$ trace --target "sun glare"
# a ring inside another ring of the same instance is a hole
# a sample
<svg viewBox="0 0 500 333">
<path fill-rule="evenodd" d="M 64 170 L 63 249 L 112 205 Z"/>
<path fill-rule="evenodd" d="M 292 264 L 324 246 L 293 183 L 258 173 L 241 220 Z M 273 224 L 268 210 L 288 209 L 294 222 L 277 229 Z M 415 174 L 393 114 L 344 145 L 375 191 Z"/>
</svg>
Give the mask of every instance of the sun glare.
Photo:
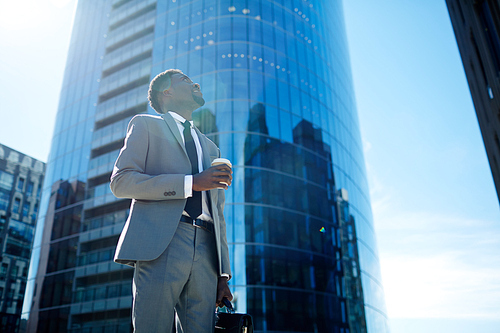
<svg viewBox="0 0 500 333">
<path fill-rule="evenodd" d="M 0 29 L 9 31 L 20 30 L 26 30 L 41 27 L 42 25 L 49 24 L 56 14 L 57 10 L 63 7 L 74 0 L 0 0 Z"/>
</svg>

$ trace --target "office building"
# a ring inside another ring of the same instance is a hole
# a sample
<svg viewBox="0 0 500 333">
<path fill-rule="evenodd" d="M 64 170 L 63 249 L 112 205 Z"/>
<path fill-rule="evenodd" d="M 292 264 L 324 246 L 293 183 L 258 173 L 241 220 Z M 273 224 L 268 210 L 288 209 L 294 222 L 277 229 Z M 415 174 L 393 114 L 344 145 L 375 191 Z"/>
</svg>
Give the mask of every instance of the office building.
<svg viewBox="0 0 500 333">
<path fill-rule="evenodd" d="M 33 238 L 39 205 L 41 192 L 45 171 L 44 163 L 1 144 L 0 145 L 0 285 L 0 332 L 17 332 L 20 322 L 21 312 L 26 285 Z"/>
<path fill-rule="evenodd" d="M 498 197 L 500 202 L 500 76 L 500 2 L 496 0 L 481 0 L 477 1 L 457 0 L 448 0 L 446 1 L 458 46 L 462 59 L 483 140 L 490 166 Z"/>
<path fill-rule="evenodd" d="M 34 262 L 30 269 L 23 315 L 28 321 L 27 332 L 129 332 L 132 268 L 112 263 L 115 245 L 126 218 L 130 201 L 115 198 L 109 190 L 109 176 L 124 139 L 128 121 L 137 113 L 155 113 L 147 104 L 148 84 L 155 75 L 169 68 L 179 68 L 201 85 L 206 104 L 192 115 L 197 126 L 220 147 L 223 156 L 233 163 L 233 184 L 226 192 L 225 216 L 233 276 L 230 282 L 237 311 L 252 313 L 257 332 L 388 332 L 371 211 L 349 62 L 341 1 L 201 0 L 130 0 L 82 1 L 78 4 L 42 199 L 41 216 L 34 243 Z"/>
</svg>

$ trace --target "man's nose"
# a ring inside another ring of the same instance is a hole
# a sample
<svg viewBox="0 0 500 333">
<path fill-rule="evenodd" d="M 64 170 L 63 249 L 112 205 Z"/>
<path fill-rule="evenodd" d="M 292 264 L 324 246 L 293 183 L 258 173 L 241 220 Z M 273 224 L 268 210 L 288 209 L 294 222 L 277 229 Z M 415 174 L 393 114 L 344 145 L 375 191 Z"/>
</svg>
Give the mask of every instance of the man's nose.
<svg viewBox="0 0 500 333">
<path fill-rule="evenodd" d="M 193 86 L 198 89 L 202 89 L 201 88 L 199 83 L 194 83 Z"/>
</svg>

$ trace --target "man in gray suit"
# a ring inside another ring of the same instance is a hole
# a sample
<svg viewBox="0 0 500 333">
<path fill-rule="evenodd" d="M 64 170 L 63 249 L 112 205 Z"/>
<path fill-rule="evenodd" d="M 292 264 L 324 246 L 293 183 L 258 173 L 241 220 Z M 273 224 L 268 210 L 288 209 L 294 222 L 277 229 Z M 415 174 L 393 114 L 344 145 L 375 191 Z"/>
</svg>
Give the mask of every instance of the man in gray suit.
<svg viewBox="0 0 500 333">
<path fill-rule="evenodd" d="M 114 260 L 118 263 L 134 266 L 132 319 L 135 332 L 170 332 L 177 316 L 177 326 L 185 333 L 213 332 L 215 306 L 220 305 L 224 297 L 233 300 L 227 283 L 231 275 L 223 211 L 225 198 L 224 191 L 232 182 L 232 169 L 226 165 L 211 166 L 211 161 L 221 156 L 216 145 L 200 132 L 192 123 L 192 112 L 205 103 L 199 86 L 179 70 L 166 70 L 151 81 L 148 97 L 151 106 L 161 116 L 137 115 L 130 121 L 124 143 L 113 170 L 110 186 L 116 197 L 132 199 L 130 213 L 119 239 Z"/>
</svg>

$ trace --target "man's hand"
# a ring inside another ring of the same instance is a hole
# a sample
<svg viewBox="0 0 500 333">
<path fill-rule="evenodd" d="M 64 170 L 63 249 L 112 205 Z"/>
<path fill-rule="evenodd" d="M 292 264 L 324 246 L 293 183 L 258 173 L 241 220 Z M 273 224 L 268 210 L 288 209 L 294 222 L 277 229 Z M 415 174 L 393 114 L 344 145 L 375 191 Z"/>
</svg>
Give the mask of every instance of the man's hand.
<svg viewBox="0 0 500 333">
<path fill-rule="evenodd" d="M 204 191 L 213 189 L 218 188 L 223 188 L 227 190 L 232 181 L 232 170 L 229 166 L 225 164 L 221 164 L 209 168 L 200 173 L 193 175 L 193 187 L 192 187 L 194 191 Z"/>
<path fill-rule="evenodd" d="M 228 278 L 226 277 L 219 277 L 218 280 L 217 291 L 217 295 L 216 306 L 222 307 L 225 305 L 221 302 L 224 297 L 228 299 L 228 300 L 232 302 L 233 296 L 231 293 L 227 281 L 228 283 Z"/>
</svg>

